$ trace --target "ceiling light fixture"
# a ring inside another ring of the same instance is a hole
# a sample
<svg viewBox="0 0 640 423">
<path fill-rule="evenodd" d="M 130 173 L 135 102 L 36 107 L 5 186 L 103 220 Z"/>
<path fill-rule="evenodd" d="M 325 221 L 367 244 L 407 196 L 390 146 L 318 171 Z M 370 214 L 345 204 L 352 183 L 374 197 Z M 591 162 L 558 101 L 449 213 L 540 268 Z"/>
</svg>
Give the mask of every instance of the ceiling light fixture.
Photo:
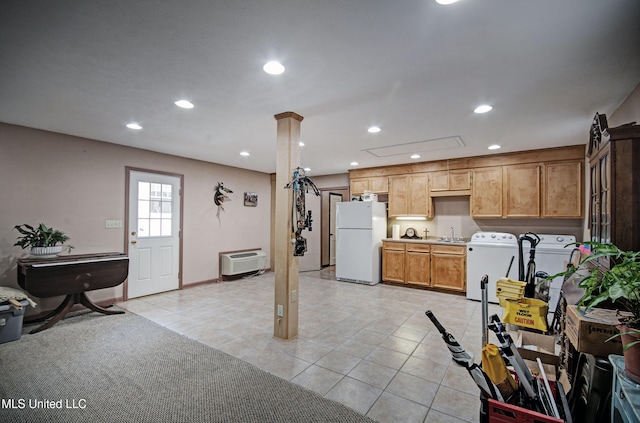
<svg viewBox="0 0 640 423">
<path fill-rule="evenodd" d="M 492 106 L 488 105 L 480 105 L 474 109 L 474 113 L 481 114 L 486 113 L 492 110 L 493 108 Z"/>
<path fill-rule="evenodd" d="M 174 104 L 179 107 L 185 109 L 190 109 L 194 108 L 194 104 L 189 101 L 185 99 L 180 99 L 182 100 L 175 101 Z"/>
<path fill-rule="evenodd" d="M 436 0 L 437 3 L 443 5 L 449 5 L 455 3 L 460 0 Z"/>
<path fill-rule="evenodd" d="M 243 156 L 249 156 L 250 154 L 250 153 L 246 151 L 244 151 L 240 152 L 240 155 Z"/>
<path fill-rule="evenodd" d="M 300 147 L 303 147 L 305 145 L 304 142 L 300 141 L 298 142 L 300 143 L 298 143 Z"/>
<path fill-rule="evenodd" d="M 497 144 L 493 144 L 488 147 L 489 150 L 496 150 L 501 148 L 501 146 Z"/>
<path fill-rule="evenodd" d="M 126 124 L 126 127 L 130 129 L 138 130 L 142 129 L 142 127 L 139 123 L 135 122 L 131 122 L 131 123 Z"/>
<path fill-rule="evenodd" d="M 359 164 L 358 162 L 354 161 L 349 164 L 352 166 L 358 166 Z"/>
<path fill-rule="evenodd" d="M 368 128 L 368 132 L 371 133 L 377 133 L 381 131 L 381 130 L 382 129 L 377 126 L 372 126 Z"/>
<path fill-rule="evenodd" d="M 273 75 L 278 75 L 282 74 L 285 70 L 285 68 L 280 62 L 274 61 L 269 61 L 263 66 L 263 70 L 267 73 Z"/>
<path fill-rule="evenodd" d="M 414 154 L 409 157 L 412 159 L 417 159 L 421 157 L 419 154 Z"/>
</svg>

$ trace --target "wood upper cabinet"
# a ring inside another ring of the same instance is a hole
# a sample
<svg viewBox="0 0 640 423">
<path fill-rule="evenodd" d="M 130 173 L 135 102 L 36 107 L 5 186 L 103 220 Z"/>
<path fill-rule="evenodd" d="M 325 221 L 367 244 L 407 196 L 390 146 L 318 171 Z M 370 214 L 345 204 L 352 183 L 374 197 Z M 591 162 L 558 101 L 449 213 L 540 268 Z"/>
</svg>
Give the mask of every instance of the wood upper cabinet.
<svg viewBox="0 0 640 423">
<path fill-rule="evenodd" d="M 433 205 L 428 190 L 429 174 L 416 174 L 401 176 L 395 176 L 389 177 L 389 217 L 402 216 L 407 215 L 433 217 Z"/>
<path fill-rule="evenodd" d="M 391 217 L 402 215 L 407 215 L 409 206 L 408 200 L 409 194 L 409 176 L 393 176 L 389 178 L 389 195 L 388 216 Z"/>
<path fill-rule="evenodd" d="M 477 169 L 473 170 L 471 202 L 471 216 L 475 218 L 539 218 L 583 218 L 583 165 L 581 160 L 571 161 L 519 164 Z"/>
<path fill-rule="evenodd" d="M 540 217 L 540 182 L 541 164 L 527 164 L 525 165 L 516 165 L 504 166 L 503 170 L 504 182 L 504 217 L 516 217 L 520 218 L 529 217 Z"/>
<path fill-rule="evenodd" d="M 471 195 L 471 217 L 503 217 L 503 170 L 500 165 L 499 167 L 491 167 L 474 169 L 472 174 Z"/>
<path fill-rule="evenodd" d="M 405 283 L 405 243 L 401 242 L 393 242 L 383 241 L 382 258 L 382 281 L 389 281 Z"/>
<path fill-rule="evenodd" d="M 430 192 L 436 194 L 432 196 L 436 196 L 440 193 L 455 191 L 466 191 L 471 189 L 471 171 L 467 169 L 460 170 L 442 171 L 430 172 Z"/>
<path fill-rule="evenodd" d="M 419 285 L 430 286 L 430 252 L 431 246 L 427 244 L 406 243 L 405 264 L 405 282 L 409 284 L 415 284 Z"/>
<path fill-rule="evenodd" d="M 388 192 L 388 177 L 384 176 L 385 177 L 355 178 L 350 180 L 350 188 L 351 194 L 361 194 L 367 191 L 371 191 L 376 194 Z"/>
<path fill-rule="evenodd" d="M 431 287 L 462 292 L 466 291 L 466 246 L 433 245 L 431 249 Z"/>
<path fill-rule="evenodd" d="M 583 161 L 575 161 L 572 162 L 545 163 L 542 168 L 543 172 L 542 195 L 542 217 L 570 218 L 581 218 L 584 216 L 583 197 Z"/>
<path fill-rule="evenodd" d="M 430 191 L 432 192 L 449 191 L 449 175 L 448 171 L 439 171 L 435 172 L 430 172 Z"/>
</svg>

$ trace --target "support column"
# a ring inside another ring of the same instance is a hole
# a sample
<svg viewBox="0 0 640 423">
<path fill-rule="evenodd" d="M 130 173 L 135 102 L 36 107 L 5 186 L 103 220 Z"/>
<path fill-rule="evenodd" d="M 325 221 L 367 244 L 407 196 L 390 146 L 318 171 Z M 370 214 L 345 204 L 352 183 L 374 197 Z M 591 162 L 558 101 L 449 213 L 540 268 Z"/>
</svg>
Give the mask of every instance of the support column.
<svg viewBox="0 0 640 423">
<path fill-rule="evenodd" d="M 275 293 L 274 316 L 274 337 L 290 341 L 298 336 L 298 291 L 299 273 L 298 258 L 293 256 L 293 246 L 291 242 L 292 224 L 292 191 L 284 188 L 293 174 L 294 169 L 299 166 L 300 156 L 299 146 L 300 136 L 300 124 L 304 117 L 292 112 L 284 112 L 274 116 L 277 121 L 277 152 L 275 198 Z M 282 312 L 280 317 L 278 312 L 280 308 Z"/>
</svg>

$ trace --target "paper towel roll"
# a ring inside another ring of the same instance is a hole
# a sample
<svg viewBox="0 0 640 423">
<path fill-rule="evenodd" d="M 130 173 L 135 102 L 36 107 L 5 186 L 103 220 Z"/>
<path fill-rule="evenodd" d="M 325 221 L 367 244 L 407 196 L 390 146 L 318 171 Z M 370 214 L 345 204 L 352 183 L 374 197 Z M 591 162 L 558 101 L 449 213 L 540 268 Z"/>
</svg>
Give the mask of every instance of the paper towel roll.
<svg viewBox="0 0 640 423">
<path fill-rule="evenodd" d="M 392 225 L 392 239 L 400 239 L 400 225 Z"/>
</svg>

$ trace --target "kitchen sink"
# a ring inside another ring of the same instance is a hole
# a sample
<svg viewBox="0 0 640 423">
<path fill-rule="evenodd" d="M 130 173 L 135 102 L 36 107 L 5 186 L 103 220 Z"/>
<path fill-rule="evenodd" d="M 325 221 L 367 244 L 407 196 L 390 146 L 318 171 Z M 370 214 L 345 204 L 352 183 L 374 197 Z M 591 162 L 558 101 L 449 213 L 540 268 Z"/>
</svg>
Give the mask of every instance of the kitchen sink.
<svg viewBox="0 0 640 423">
<path fill-rule="evenodd" d="M 444 237 L 440 238 L 441 243 L 442 242 L 453 243 L 463 243 L 467 242 L 463 239 L 459 238 L 451 238 Z"/>
</svg>

